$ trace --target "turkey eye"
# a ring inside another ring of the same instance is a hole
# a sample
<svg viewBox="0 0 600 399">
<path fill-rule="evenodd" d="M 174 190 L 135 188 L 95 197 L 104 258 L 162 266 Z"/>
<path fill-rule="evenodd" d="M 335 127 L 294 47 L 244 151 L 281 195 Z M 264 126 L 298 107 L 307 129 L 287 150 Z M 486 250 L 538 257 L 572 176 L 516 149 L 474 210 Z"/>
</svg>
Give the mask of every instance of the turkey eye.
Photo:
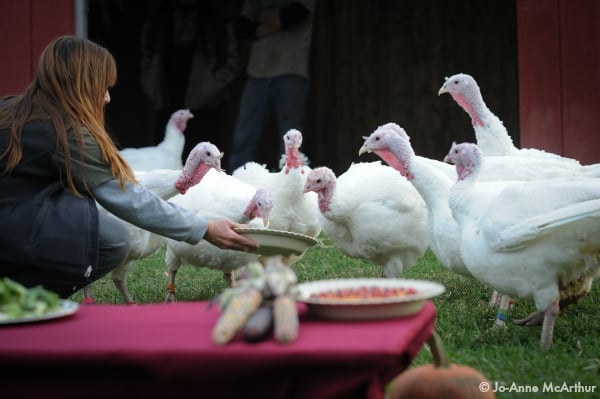
<svg viewBox="0 0 600 399">
<path fill-rule="evenodd" d="M 455 79 L 454 84 L 458 84 L 459 82 L 460 81 L 456 80 Z"/>
<path fill-rule="evenodd" d="M 317 179 L 317 183 L 321 183 L 321 179 Z"/>
</svg>

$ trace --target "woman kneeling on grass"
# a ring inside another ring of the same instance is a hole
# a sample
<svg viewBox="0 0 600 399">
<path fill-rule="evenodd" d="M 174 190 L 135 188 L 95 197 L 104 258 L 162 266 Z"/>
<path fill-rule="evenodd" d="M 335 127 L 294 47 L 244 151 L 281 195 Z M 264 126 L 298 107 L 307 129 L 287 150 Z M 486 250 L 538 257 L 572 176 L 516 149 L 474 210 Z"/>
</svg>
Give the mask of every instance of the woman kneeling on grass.
<svg viewBox="0 0 600 399">
<path fill-rule="evenodd" d="M 88 40 L 71 36 L 63 36 L 52 41 L 42 52 L 34 79 L 21 95 L 6 97 L 0 101 L 0 221 L 0 277 L 8 277 L 28 287 L 41 285 L 65 298 L 104 275 L 120 264 L 128 254 L 129 245 L 124 224 L 97 211 L 96 202 L 124 220 L 139 227 L 170 238 L 194 244 L 203 238 L 219 247 L 248 251 L 257 247 L 257 243 L 238 234 L 234 229 L 243 226 L 229 220 L 207 221 L 184 209 L 164 201 L 137 183 L 131 168 L 119 154 L 118 150 L 104 128 L 104 107 L 110 100 L 109 90 L 116 82 L 116 64 L 113 56 L 104 48 Z"/>
</svg>

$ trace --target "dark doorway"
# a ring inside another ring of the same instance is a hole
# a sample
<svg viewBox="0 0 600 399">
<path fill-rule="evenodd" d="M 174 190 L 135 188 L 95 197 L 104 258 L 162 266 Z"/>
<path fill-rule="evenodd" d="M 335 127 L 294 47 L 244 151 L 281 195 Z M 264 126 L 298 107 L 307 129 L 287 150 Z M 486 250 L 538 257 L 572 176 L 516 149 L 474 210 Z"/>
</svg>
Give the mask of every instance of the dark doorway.
<svg viewBox="0 0 600 399">
<path fill-rule="evenodd" d="M 372 0 L 317 0 L 311 67 L 312 76 L 303 150 L 310 157 L 312 166 L 329 166 L 337 173 L 344 172 L 352 162 L 370 160 L 356 155 L 364 137 L 378 126 L 393 121 L 407 129 L 417 154 L 440 159 L 453 141 L 474 141 L 474 135 L 467 115 L 446 95 L 439 97 L 437 92 L 445 77 L 460 72 L 469 73 L 476 77 L 487 104 L 503 120 L 515 143 L 519 143 L 519 112 L 516 13 L 516 0 Z M 150 106 L 139 87 L 139 44 L 140 30 L 152 1 L 134 0 L 90 0 L 89 21 L 89 37 L 106 46 L 118 58 L 119 82 L 112 92 L 112 102 L 107 109 L 108 124 L 121 146 L 153 145 L 162 139 L 163 132 L 150 125 Z M 271 124 L 263 136 L 262 153 L 257 161 L 273 163 L 278 159 L 279 141 Z M 232 130 L 243 79 L 242 74 L 234 88 L 224 123 Z M 238 15 L 243 0 L 223 0 L 232 19 Z M 221 150 L 227 155 L 230 146 L 227 141 Z M 242 47 L 242 63 L 246 48 Z"/>
</svg>

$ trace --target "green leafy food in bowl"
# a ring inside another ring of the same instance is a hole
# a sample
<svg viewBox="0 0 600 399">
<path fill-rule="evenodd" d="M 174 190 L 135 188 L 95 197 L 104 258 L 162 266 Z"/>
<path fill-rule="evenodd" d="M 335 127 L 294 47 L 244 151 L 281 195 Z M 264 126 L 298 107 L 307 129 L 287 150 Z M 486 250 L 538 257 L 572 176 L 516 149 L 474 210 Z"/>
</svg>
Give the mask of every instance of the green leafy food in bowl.
<svg viewBox="0 0 600 399">
<path fill-rule="evenodd" d="M 0 281 L 0 320 L 21 318 L 25 317 L 38 316 L 58 310 L 60 305 L 59 301 L 59 297 L 56 293 L 46 290 L 42 286 L 38 286 L 27 289 L 22 285 L 8 278 L 2 278 Z"/>
</svg>

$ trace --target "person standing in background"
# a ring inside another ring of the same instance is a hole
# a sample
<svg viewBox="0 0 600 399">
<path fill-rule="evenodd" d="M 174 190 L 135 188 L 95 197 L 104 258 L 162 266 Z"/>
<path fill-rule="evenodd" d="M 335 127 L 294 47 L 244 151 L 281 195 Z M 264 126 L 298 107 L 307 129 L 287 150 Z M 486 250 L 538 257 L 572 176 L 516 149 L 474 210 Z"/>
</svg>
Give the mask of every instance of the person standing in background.
<svg viewBox="0 0 600 399">
<path fill-rule="evenodd" d="M 241 71 L 238 45 L 232 24 L 227 20 L 220 0 L 162 0 L 142 28 L 141 43 L 141 59 L 140 82 L 143 90 L 155 109 L 155 142 L 163 140 L 165 127 L 172 113 L 179 109 L 188 108 L 194 116 L 188 123 L 185 133 L 186 140 L 182 158 L 183 162 L 192 148 L 200 141 L 209 141 L 222 149 L 221 114 L 229 97 L 230 86 Z"/>
<path fill-rule="evenodd" d="M 316 0 L 246 0 L 236 26 L 238 38 L 253 39 L 246 71 L 246 79 L 242 94 L 232 140 L 232 150 L 229 160 L 229 170 L 233 171 L 247 162 L 256 160 L 257 152 L 270 106 L 276 118 L 278 132 L 281 138 L 290 129 L 302 130 L 306 102 L 309 90 L 309 59 L 312 35 L 313 17 Z M 282 145 L 278 150 L 283 151 Z"/>
</svg>

